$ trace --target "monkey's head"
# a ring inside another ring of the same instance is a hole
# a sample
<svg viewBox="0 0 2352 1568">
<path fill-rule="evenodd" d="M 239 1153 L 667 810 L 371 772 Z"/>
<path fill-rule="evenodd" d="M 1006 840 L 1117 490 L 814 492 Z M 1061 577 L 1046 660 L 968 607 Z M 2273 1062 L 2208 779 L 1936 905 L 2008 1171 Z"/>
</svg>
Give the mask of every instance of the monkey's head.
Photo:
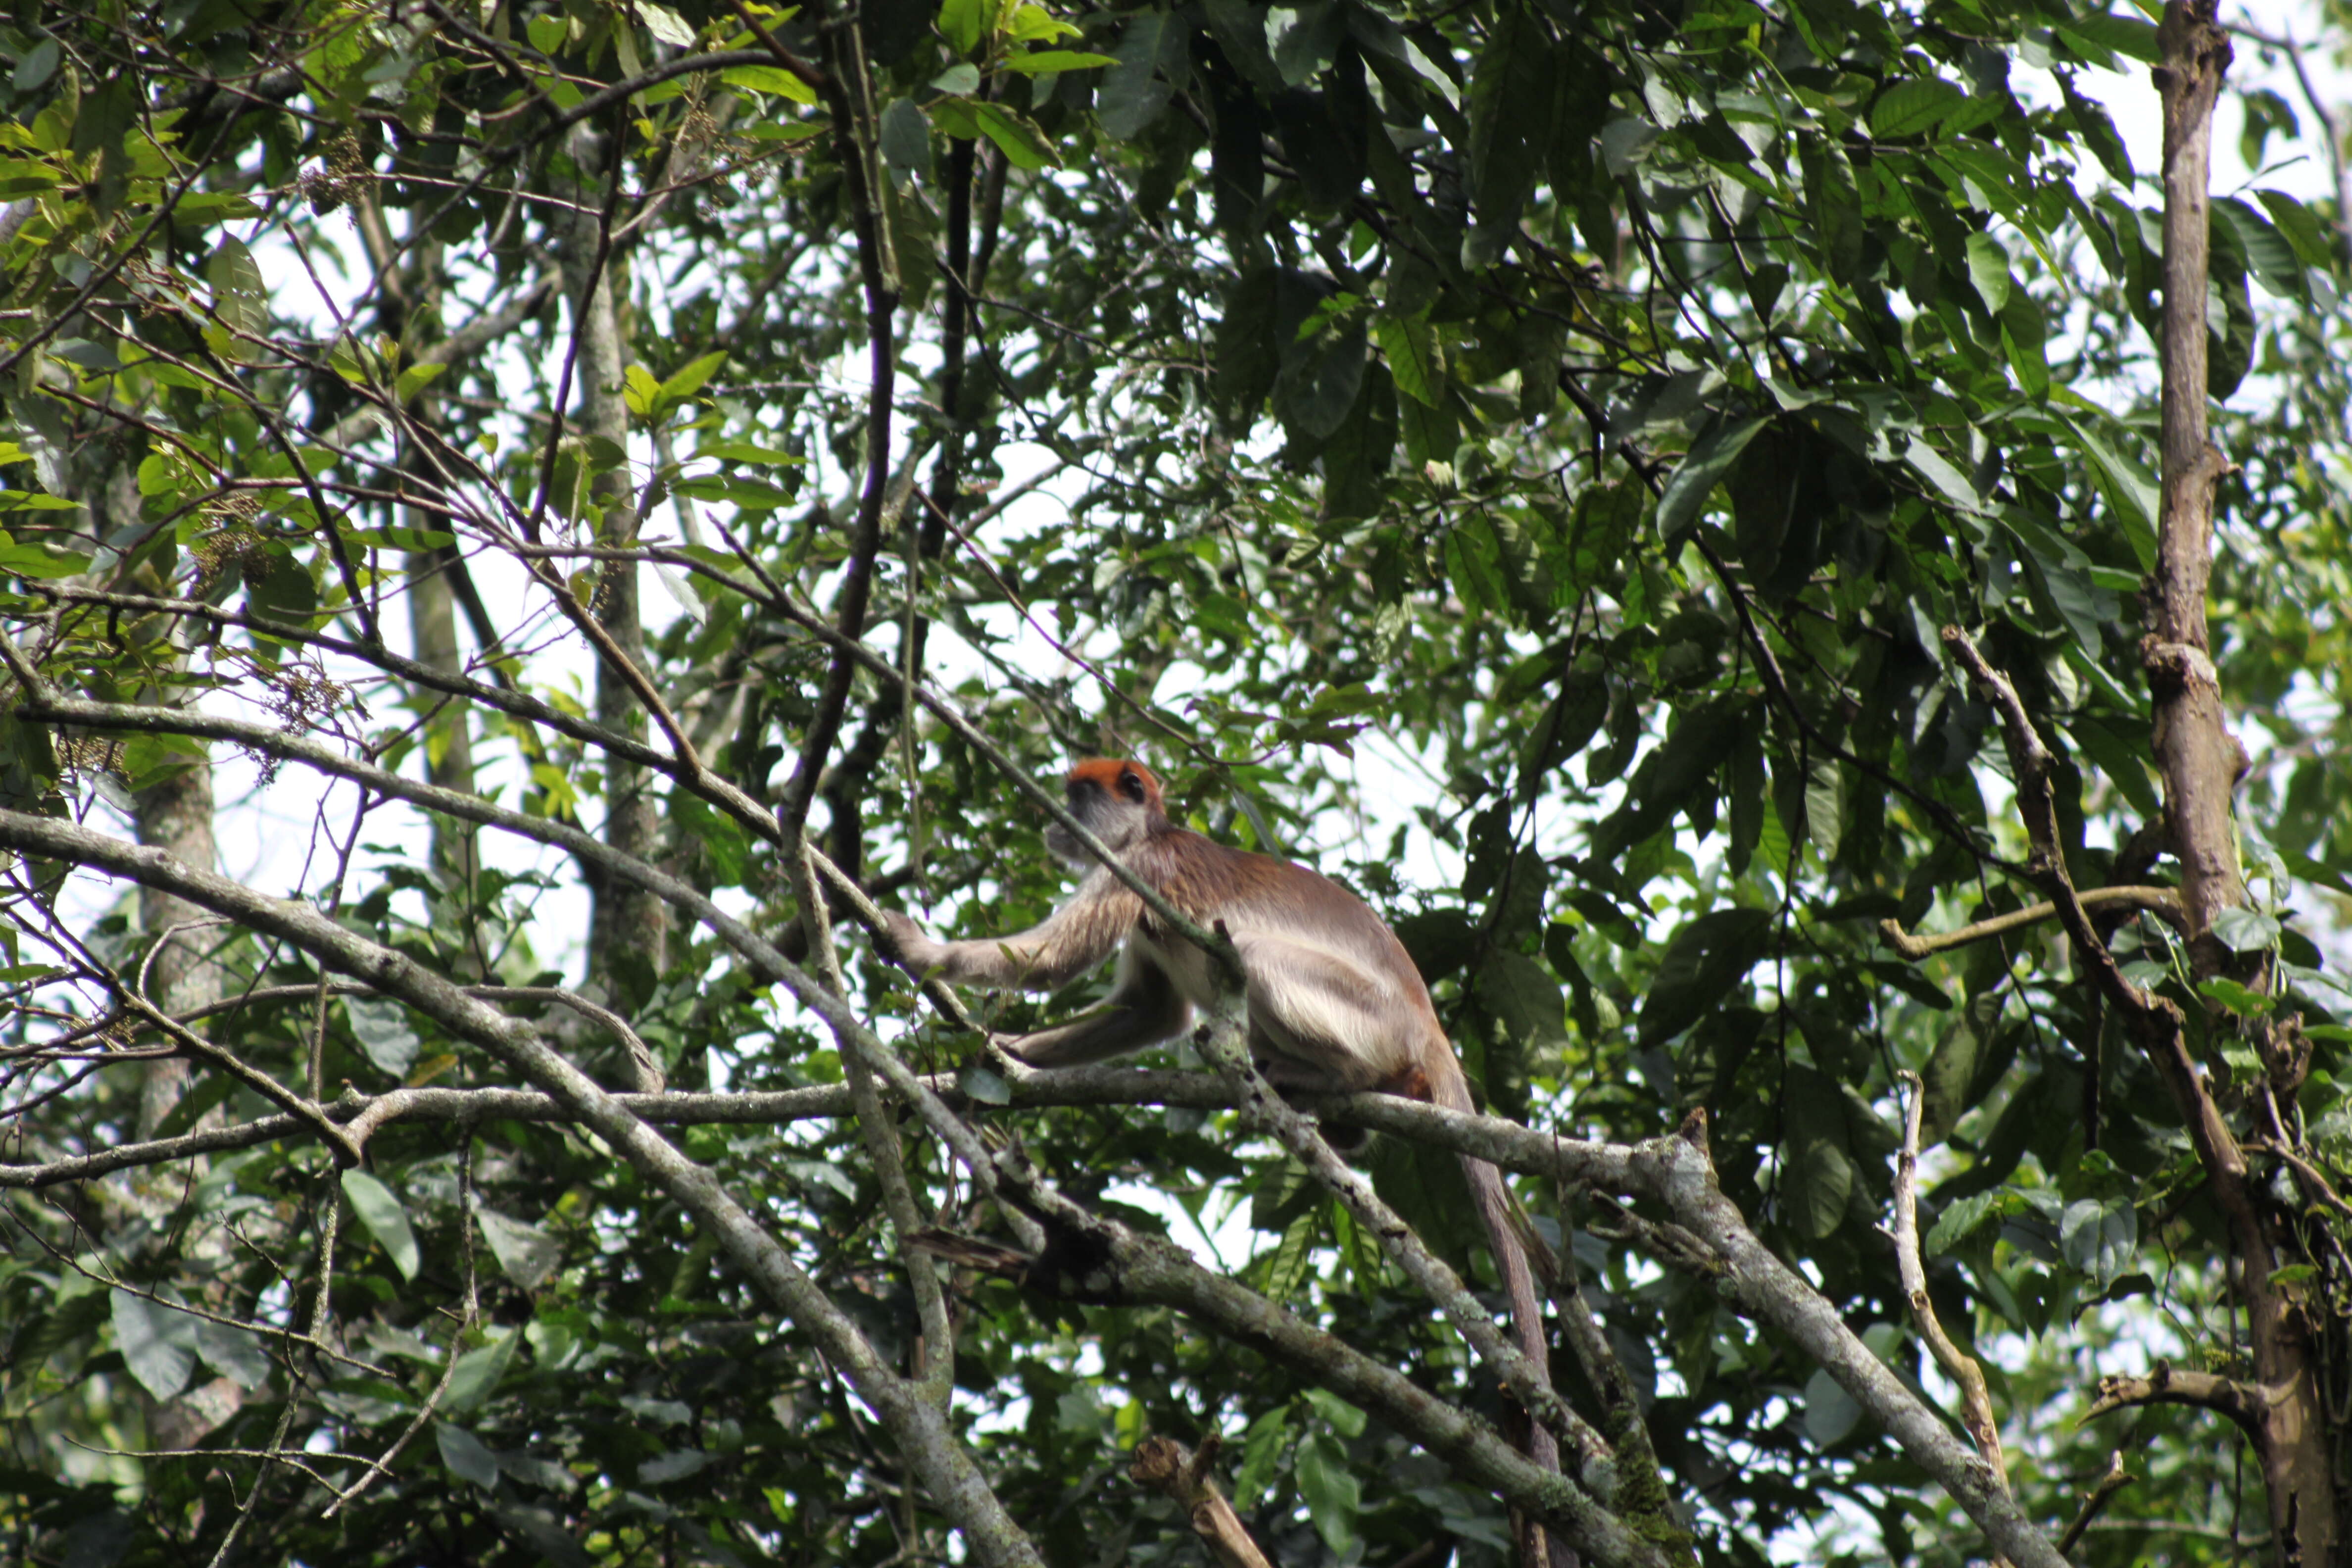
<svg viewBox="0 0 2352 1568">
<path fill-rule="evenodd" d="M 1132 761 L 1092 758 L 1075 766 L 1066 781 L 1069 812 L 1115 851 L 1125 851 L 1167 823 L 1160 784 L 1150 770 Z M 1051 852 L 1076 867 L 1090 868 L 1095 860 L 1058 822 L 1047 826 L 1045 838 Z"/>
</svg>

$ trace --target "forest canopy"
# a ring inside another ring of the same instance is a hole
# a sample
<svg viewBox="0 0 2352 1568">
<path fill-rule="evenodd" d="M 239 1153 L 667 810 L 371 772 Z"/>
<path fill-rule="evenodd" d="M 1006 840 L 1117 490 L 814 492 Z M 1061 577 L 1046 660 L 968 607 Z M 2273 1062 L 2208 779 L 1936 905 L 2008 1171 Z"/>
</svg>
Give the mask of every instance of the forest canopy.
<svg viewBox="0 0 2352 1568">
<path fill-rule="evenodd" d="M 1534 1524 L 1597 1564 L 2352 1563 L 2352 1124 L 2345 961 L 2352 894 L 2352 538 L 2342 5 L 2303 25 L 2055 0 L 1211 0 L 1093 10 L 1028 0 L 405 0 L 35 1 L 0 22 L 0 1556 L 51 1565 L 985 1563 L 1525 1563 Z M 1045 841 L 1073 762 L 1139 758 L 1181 825 L 1334 878 L 1394 928 L 1477 1092 L 1477 1116 L 1384 1095 L 1267 1096 L 1228 1009 L 1141 1060 L 1034 1071 L 992 1043 L 1099 1002 L 1099 972 L 1042 996 L 946 988 L 882 941 L 891 911 L 969 940 L 1033 925 L 1072 883 Z M 1495 1330 L 1511 1311 L 1455 1157 L 1502 1168 L 1550 1275 L 1536 1381 Z"/>
</svg>

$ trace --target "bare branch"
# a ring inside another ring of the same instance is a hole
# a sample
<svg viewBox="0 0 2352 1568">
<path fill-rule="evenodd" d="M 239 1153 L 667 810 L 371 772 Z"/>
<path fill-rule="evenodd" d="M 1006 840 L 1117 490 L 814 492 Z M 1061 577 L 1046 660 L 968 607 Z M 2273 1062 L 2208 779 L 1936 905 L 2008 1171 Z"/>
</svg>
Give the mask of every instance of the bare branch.
<svg viewBox="0 0 2352 1568">
<path fill-rule="evenodd" d="M 1991 938 L 2054 917 L 2059 911 L 2056 902 L 2043 901 L 1945 932 L 1916 935 L 1906 934 L 1900 921 L 1891 918 L 1882 921 L 1879 928 L 1887 943 L 1905 958 L 1916 962 L 1939 952 Z M 2133 886 L 2089 889 L 2076 895 L 2084 907 L 2123 906 L 2158 914 L 2178 927 L 2183 919 L 2178 890 L 2167 888 Z"/>
<path fill-rule="evenodd" d="M 2128 1407 L 2157 1404 L 2173 1404 L 2198 1406 L 2226 1415 L 2259 1445 L 2262 1410 L 2267 1402 L 2261 1390 L 2217 1374 L 2175 1369 L 2168 1361 L 2158 1360 L 2145 1376 L 2113 1375 L 2101 1378 L 2095 1399 L 2080 1419 L 2084 1422 Z"/>
<path fill-rule="evenodd" d="M 2058 1545 L 2062 1553 L 2071 1552 L 2108 1501 L 2126 1486 L 2137 1479 L 2125 1469 L 2121 1449 L 2111 1455 L 2109 1467 L 2085 1498 L 2076 1515 L 2061 1536 Z"/>
<path fill-rule="evenodd" d="M 1214 1482 L 1212 1471 L 1221 1443 L 1213 1433 L 1196 1453 L 1187 1451 L 1181 1444 L 1165 1437 L 1150 1437 L 1136 1446 L 1129 1466 L 1130 1479 L 1162 1492 L 1184 1510 L 1192 1529 L 1222 1568 L 1273 1568 Z"/>
<path fill-rule="evenodd" d="M 1897 1076 L 1909 1089 L 1904 1140 L 1898 1154 L 1893 1197 L 1893 1237 L 1900 1278 L 1916 1327 L 1937 1363 L 1962 1391 L 1962 1420 L 1988 1466 L 2007 1489 L 2005 1461 L 1999 1429 L 1979 1363 L 1958 1349 L 1943 1330 L 1928 1292 L 1917 1225 L 1916 1202 L 1917 1169 L 1925 1087 L 1917 1074 L 1906 1071 Z"/>
</svg>

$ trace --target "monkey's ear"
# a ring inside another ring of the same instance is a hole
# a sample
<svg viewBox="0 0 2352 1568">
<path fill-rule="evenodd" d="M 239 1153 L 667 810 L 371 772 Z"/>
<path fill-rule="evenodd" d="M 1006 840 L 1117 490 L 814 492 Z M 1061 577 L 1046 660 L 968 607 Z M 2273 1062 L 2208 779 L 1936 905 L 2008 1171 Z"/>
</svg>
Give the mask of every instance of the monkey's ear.
<svg viewBox="0 0 2352 1568">
<path fill-rule="evenodd" d="M 1137 769 L 1130 765 L 1121 767 L 1118 778 L 1119 791 L 1130 800 L 1138 804 L 1143 804 L 1147 799 L 1147 791 L 1142 777 Z"/>
</svg>

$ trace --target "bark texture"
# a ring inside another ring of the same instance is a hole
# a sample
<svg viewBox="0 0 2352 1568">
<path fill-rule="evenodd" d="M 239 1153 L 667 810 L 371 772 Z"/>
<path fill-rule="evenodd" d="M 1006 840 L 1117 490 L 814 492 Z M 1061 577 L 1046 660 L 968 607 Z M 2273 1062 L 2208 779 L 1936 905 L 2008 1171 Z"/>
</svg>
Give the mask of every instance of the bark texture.
<svg viewBox="0 0 2352 1568">
<path fill-rule="evenodd" d="M 2220 973 L 2233 956 L 2213 931 L 2216 918 L 2246 900 L 2233 824 L 2233 791 L 2247 759 L 2225 723 L 2206 619 L 2217 489 L 2229 465 L 2209 438 L 2207 310 L 2210 214 L 2209 195 L 2211 115 L 2232 51 L 2212 0 L 2169 0 L 2158 32 L 2162 59 L 2153 71 L 2164 111 L 2164 298 L 2161 385 L 2161 510 L 2142 656 L 2154 700 L 2153 749 L 2163 781 L 2170 847 L 2179 863 L 2192 972 L 2201 978 Z M 2274 1279 L 2283 1250 L 2275 1216 L 2213 1100 L 2212 1086 L 2178 1047 L 2157 1060 L 2231 1221 L 2252 1371 L 2254 1446 L 2263 1469 L 2277 1562 L 2317 1565 L 2336 1561 L 2337 1504 L 2309 1318 Z"/>
<path fill-rule="evenodd" d="M 607 190 L 586 190 L 564 257 L 565 293 L 572 302 L 578 374 L 582 390 L 576 425 L 587 441 L 627 449 L 628 415 L 623 394 L 626 355 L 615 293 Z M 669 916 L 665 904 L 636 887 L 593 878 L 594 899 L 590 934 L 589 971 L 612 999 L 626 999 L 635 992 L 614 971 L 621 956 L 649 981 L 666 969 Z M 660 827 L 647 771 L 617 756 L 608 756 L 605 772 L 605 842 L 618 853 L 651 859 Z M 642 670 L 646 668 L 637 569 L 633 563 L 607 563 L 599 574 L 591 613 L 608 636 L 613 651 Z M 612 550 L 635 547 L 640 521 L 626 466 L 598 474 L 590 487 L 591 499 L 603 513 L 595 542 Z M 595 720 L 608 730 L 642 739 L 647 733 L 647 718 L 634 685 L 608 657 L 597 665 Z M 583 133 L 572 142 L 574 157 L 583 168 L 603 166 L 604 142 Z"/>
</svg>

